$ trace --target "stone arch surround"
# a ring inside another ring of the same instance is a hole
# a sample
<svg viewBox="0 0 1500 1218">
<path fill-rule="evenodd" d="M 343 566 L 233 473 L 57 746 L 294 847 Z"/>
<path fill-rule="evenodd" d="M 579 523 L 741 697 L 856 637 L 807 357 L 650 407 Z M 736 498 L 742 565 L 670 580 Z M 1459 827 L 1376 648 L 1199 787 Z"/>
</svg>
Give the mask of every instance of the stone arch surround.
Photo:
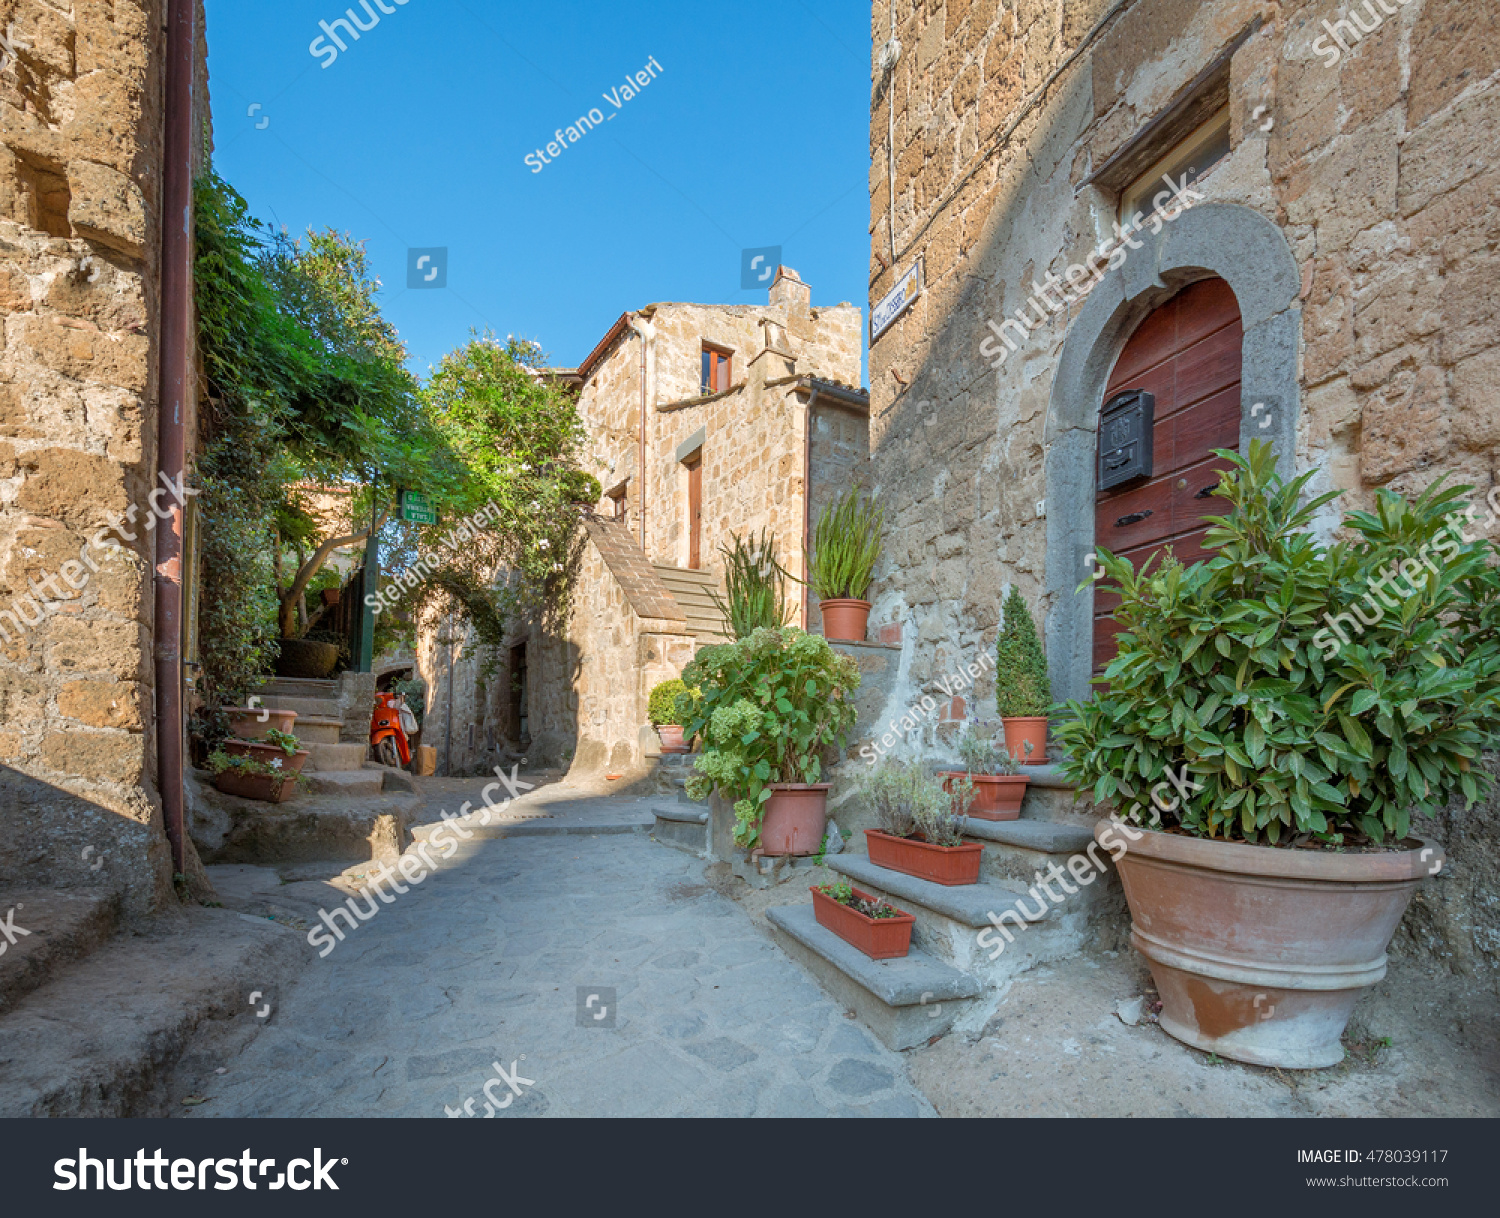
<svg viewBox="0 0 1500 1218">
<path fill-rule="evenodd" d="M 1051 607 L 1044 626 L 1054 698 L 1087 699 L 1092 662 L 1093 586 L 1076 591 L 1089 572 L 1085 561 L 1093 552 L 1098 412 L 1112 368 L 1130 335 L 1148 314 L 1190 283 L 1214 275 L 1227 281 L 1238 300 L 1243 326 L 1240 447 L 1244 452 L 1252 439 L 1268 439 L 1274 444 L 1283 477 L 1293 472 L 1300 391 L 1298 372 L 1301 336 L 1300 275 L 1282 229 L 1253 209 L 1234 204 L 1199 204 L 1163 226 L 1161 233 L 1137 233 L 1141 246 L 1093 289 L 1065 339 L 1053 382 L 1046 425 L 1046 584 Z"/>
</svg>

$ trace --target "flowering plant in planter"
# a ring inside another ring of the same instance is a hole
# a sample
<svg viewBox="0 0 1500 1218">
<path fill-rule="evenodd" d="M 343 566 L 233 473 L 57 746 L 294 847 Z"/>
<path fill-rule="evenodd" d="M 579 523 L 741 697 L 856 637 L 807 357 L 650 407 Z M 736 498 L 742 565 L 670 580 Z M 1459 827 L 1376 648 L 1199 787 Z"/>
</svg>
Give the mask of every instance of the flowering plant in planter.
<svg viewBox="0 0 1500 1218">
<path fill-rule="evenodd" d="M 896 918 L 902 916 L 901 911 L 882 900 L 868 896 L 855 890 L 846 882 L 833 882 L 816 887 L 816 891 L 821 892 L 837 903 L 852 908 L 868 917 L 879 919 Z"/>
<path fill-rule="evenodd" d="M 825 639 L 792 627 L 760 628 L 734 643 L 704 648 L 684 670 L 684 681 L 702 690 L 683 733 L 703 737 L 704 747 L 686 784 L 689 797 L 702 800 L 716 788 L 734 803 L 736 844 L 753 849 L 759 842 L 762 819 L 774 788 L 790 784 L 817 784 L 822 774 L 822 749 L 841 746 L 857 715 L 850 696 L 860 685 L 860 674 L 854 661 L 835 652 Z M 822 841 L 821 827 L 812 848 Z"/>
<path fill-rule="evenodd" d="M 1500 585 L 1489 542 L 1469 542 L 1461 526 L 1464 487 L 1433 487 L 1411 502 L 1381 489 L 1374 510 L 1345 516 L 1345 539 L 1327 546 L 1310 534 L 1315 512 L 1337 493 L 1300 502 L 1312 470 L 1285 484 L 1270 446 L 1256 440 L 1247 457 L 1219 449 L 1230 463 L 1217 490 L 1231 511 L 1211 519 L 1204 545 L 1214 556 L 1186 567 L 1171 559 L 1140 571 L 1101 548 L 1102 567 L 1119 587 L 1119 653 L 1095 682 L 1107 687 L 1088 703 L 1069 702 L 1058 735 L 1067 752 L 1063 774 L 1118 815 L 1094 831 L 1118 863 L 1133 921 L 1132 943 L 1148 960 L 1163 1000 L 1161 1027 L 1179 1040 L 1241 1061 L 1310 1069 L 1342 1061 L 1339 1035 L 1362 991 L 1385 975 L 1385 950 L 1417 885 L 1444 865 L 1440 846 L 1408 837 L 1413 811 L 1434 811 L 1460 792 L 1471 807 L 1490 780 L 1476 763 L 1500 730 Z"/>
</svg>

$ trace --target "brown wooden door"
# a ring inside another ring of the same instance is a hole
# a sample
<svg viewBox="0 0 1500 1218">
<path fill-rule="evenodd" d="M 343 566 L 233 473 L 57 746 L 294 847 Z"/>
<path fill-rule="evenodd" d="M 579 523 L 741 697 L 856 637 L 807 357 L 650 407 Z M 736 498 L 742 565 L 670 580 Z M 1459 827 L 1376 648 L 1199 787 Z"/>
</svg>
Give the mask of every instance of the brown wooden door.
<svg viewBox="0 0 1500 1218">
<path fill-rule="evenodd" d="M 1155 396 L 1152 477 L 1096 495 L 1095 544 L 1129 558 L 1138 572 L 1146 559 L 1168 547 L 1185 564 L 1205 556 L 1203 516 L 1223 514 L 1224 500 L 1202 493 L 1218 484 L 1217 472 L 1229 464 L 1211 454 L 1215 448 L 1239 450 L 1241 357 L 1243 329 L 1236 299 L 1225 280 L 1211 279 L 1192 284 L 1146 318 L 1130 338 L 1110 378 L 1104 401 L 1125 390 L 1142 389 Z M 1100 587 L 1095 592 L 1093 647 L 1094 671 L 1100 671 L 1116 654 L 1114 611 L 1120 598 Z"/>
<path fill-rule="evenodd" d="M 701 563 L 702 474 L 702 459 L 700 453 L 687 463 L 688 483 L 689 569 L 700 569 Z"/>
</svg>

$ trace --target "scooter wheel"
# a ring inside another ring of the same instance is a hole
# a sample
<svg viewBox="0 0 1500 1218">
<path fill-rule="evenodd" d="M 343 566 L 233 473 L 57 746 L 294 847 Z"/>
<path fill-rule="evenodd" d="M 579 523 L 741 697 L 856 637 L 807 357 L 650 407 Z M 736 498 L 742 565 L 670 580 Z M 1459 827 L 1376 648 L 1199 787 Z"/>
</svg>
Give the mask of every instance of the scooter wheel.
<svg viewBox="0 0 1500 1218">
<path fill-rule="evenodd" d="M 394 768 L 399 768 L 399 759 L 396 747 L 392 738 L 386 737 L 377 743 L 377 756 L 382 764 Z"/>
</svg>

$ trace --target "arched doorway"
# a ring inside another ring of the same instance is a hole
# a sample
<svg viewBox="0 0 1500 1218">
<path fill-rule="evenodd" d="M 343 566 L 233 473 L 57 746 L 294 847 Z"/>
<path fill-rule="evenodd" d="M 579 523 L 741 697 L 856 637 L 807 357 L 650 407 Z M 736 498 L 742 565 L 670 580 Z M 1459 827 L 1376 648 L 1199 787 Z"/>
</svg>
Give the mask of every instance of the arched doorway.
<svg viewBox="0 0 1500 1218">
<path fill-rule="evenodd" d="M 1234 292 L 1222 278 L 1208 278 L 1191 284 L 1146 316 L 1124 346 L 1097 407 L 1120 401 L 1122 394 L 1142 390 L 1153 398 L 1151 473 L 1095 493 L 1095 543 L 1130 560 L 1136 570 L 1167 548 L 1185 564 L 1204 557 L 1205 516 L 1221 514 L 1223 502 L 1211 494 L 1228 462 L 1212 454 L 1215 449 L 1237 450 L 1240 446 L 1243 324 Z M 1092 666 L 1097 673 L 1115 656 L 1117 626 L 1113 615 L 1120 598 L 1100 585 L 1094 595 Z M 1099 444 L 1107 453 L 1118 439 L 1101 426 Z"/>
</svg>

